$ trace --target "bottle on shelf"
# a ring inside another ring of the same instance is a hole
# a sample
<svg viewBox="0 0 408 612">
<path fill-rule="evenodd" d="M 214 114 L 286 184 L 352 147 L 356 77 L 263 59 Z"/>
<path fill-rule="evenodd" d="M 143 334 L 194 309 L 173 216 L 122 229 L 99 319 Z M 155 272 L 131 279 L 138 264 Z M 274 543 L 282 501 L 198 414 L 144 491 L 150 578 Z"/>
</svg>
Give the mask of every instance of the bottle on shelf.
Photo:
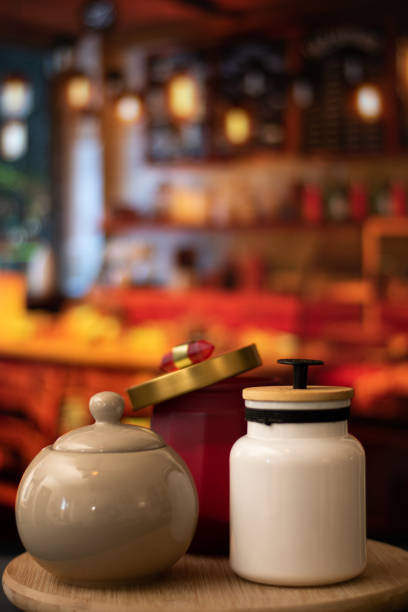
<svg viewBox="0 0 408 612">
<path fill-rule="evenodd" d="M 307 223 L 318 224 L 323 220 L 323 204 L 322 191 L 320 186 L 314 183 L 309 183 L 304 185 L 302 197 L 302 214 L 303 218 Z"/>
<path fill-rule="evenodd" d="M 349 203 L 347 195 L 347 191 L 344 185 L 337 185 L 337 184 L 327 189 L 325 200 L 326 200 L 326 215 L 329 220 L 340 222 L 348 219 L 349 215 Z"/>
<path fill-rule="evenodd" d="M 374 188 L 371 195 L 371 210 L 372 214 L 380 216 L 389 216 L 391 211 L 391 204 L 390 189 L 388 183 L 382 183 Z"/>
<path fill-rule="evenodd" d="M 391 186 L 390 197 L 390 211 L 393 216 L 405 216 L 407 212 L 407 196 L 405 187 L 403 183 L 399 181 L 394 181 Z"/>
<path fill-rule="evenodd" d="M 197 285 L 197 252 L 192 248 L 183 247 L 177 250 L 175 254 L 175 264 L 169 279 L 169 287 L 176 289 L 188 289 Z"/>
<path fill-rule="evenodd" d="M 59 287 L 58 276 L 58 264 L 55 251 L 50 244 L 44 243 L 39 245 L 32 255 L 27 265 L 26 274 L 26 305 L 29 310 L 45 310 L 51 312 L 58 312 L 61 308 L 64 300 Z"/>
<path fill-rule="evenodd" d="M 364 184 L 359 182 L 355 182 L 350 185 L 349 197 L 350 203 L 350 216 L 353 221 L 363 221 L 366 217 L 368 213 L 368 197 L 367 190 Z"/>
</svg>

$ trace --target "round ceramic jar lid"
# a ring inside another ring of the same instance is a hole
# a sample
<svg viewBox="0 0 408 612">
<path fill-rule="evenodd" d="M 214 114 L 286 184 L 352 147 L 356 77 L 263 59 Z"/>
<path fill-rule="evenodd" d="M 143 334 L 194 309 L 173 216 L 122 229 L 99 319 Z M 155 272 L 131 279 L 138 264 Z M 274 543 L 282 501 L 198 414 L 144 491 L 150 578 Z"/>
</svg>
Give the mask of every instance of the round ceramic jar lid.
<svg viewBox="0 0 408 612">
<path fill-rule="evenodd" d="M 165 401 L 178 396 L 213 384 L 255 368 L 262 364 L 256 345 L 253 344 L 242 348 L 207 360 L 202 362 L 155 378 L 139 385 L 133 386 L 127 390 L 133 407 L 136 410 Z"/>
<path fill-rule="evenodd" d="M 290 386 L 268 386 L 264 387 L 257 387 L 247 388 L 243 390 L 243 399 L 264 402 L 320 402 L 352 399 L 354 392 L 351 387 L 335 386 L 308 386 L 304 389 L 294 388 Z"/>
<path fill-rule="evenodd" d="M 124 411 L 124 399 L 116 393 L 106 391 L 94 395 L 90 401 L 90 411 L 95 420 L 93 425 L 82 427 L 64 434 L 54 442 L 52 449 L 59 451 L 97 453 L 146 451 L 163 447 L 165 444 L 161 437 L 150 429 L 119 423 Z"/>
</svg>

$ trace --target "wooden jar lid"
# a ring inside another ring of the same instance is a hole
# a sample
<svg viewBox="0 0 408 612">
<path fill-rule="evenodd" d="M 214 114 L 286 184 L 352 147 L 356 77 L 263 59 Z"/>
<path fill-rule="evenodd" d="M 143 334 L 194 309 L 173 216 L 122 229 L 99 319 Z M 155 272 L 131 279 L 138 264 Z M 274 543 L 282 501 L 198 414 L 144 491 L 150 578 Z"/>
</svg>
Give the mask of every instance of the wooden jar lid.
<svg viewBox="0 0 408 612">
<path fill-rule="evenodd" d="M 251 387 L 243 390 L 243 399 L 264 402 L 321 402 L 352 399 L 354 391 L 351 387 L 335 386 L 309 386 L 304 389 L 298 389 L 291 386 L 267 386 L 263 387 Z"/>
</svg>

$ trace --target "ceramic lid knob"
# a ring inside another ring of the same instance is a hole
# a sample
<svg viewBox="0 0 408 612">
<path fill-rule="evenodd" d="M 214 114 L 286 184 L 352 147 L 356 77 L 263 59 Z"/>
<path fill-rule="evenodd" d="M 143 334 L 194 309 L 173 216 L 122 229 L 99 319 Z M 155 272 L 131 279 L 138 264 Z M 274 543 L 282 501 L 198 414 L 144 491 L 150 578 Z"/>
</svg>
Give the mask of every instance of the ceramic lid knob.
<svg viewBox="0 0 408 612">
<path fill-rule="evenodd" d="M 121 395 L 108 391 L 100 392 L 92 396 L 90 400 L 90 411 L 95 420 L 96 423 L 119 423 L 124 411 L 124 401 Z"/>
<path fill-rule="evenodd" d="M 161 437 L 150 429 L 122 423 L 120 421 L 124 411 L 124 401 L 121 395 L 108 391 L 104 391 L 93 395 L 90 400 L 90 411 L 95 420 L 94 424 L 75 429 L 59 437 L 52 446 L 53 450 L 59 451 L 96 452 L 100 453 L 121 452 L 129 452 L 151 450 L 164 447 L 165 443 Z"/>
</svg>

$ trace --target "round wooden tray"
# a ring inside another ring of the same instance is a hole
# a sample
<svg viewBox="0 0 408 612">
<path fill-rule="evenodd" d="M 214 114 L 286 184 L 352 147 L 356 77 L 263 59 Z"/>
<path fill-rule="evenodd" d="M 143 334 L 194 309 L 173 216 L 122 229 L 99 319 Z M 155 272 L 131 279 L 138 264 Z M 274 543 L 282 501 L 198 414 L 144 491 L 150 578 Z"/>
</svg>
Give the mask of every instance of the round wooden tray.
<svg viewBox="0 0 408 612">
<path fill-rule="evenodd" d="M 27 552 L 9 563 L 3 575 L 3 588 L 8 598 L 19 608 L 33 612 L 74 612 L 80 611 L 115 612 L 270 612 L 306 612 L 375 611 L 382 612 L 405 609 L 408 605 L 408 552 L 380 542 L 368 541 L 368 566 L 363 575 L 353 580 L 329 587 L 303 588 L 277 587 L 260 585 L 242 580 L 233 574 L 226 558 L 206 557 L 186 555 L 163 577 L 144 585 L 115 588 L 90 588 L 67 585 L 59 581 L 39 566 Z"/>
</svg>

